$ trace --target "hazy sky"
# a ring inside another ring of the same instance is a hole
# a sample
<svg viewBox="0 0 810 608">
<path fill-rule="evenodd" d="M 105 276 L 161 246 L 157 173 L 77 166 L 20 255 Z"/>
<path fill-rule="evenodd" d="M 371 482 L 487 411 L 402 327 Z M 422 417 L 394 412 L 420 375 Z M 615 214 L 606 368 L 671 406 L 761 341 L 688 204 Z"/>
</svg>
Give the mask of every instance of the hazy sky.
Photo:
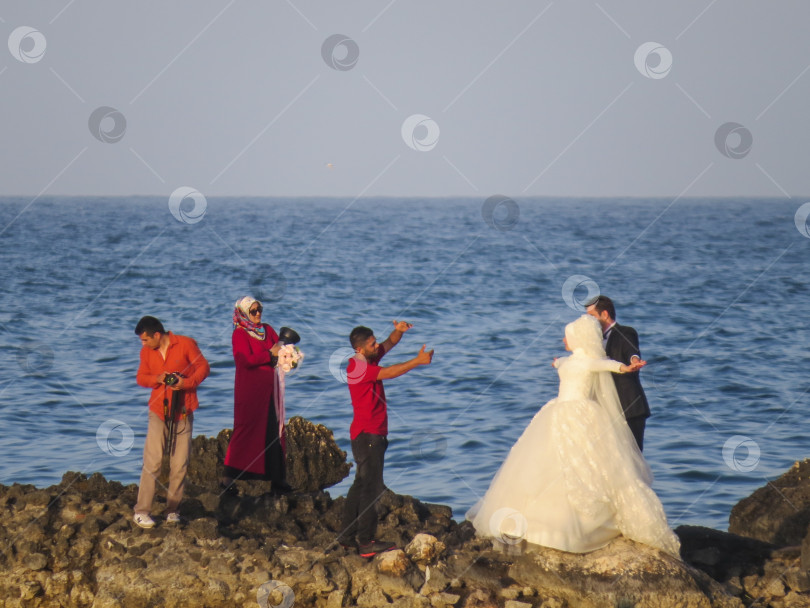
<svg viewBox="0 0 810 608">
<path fill-rule="evenodd" d="M 808 163 L 810 79 L 810 5 L 804 0 L 778 2 L 711 0 L 669 2 L 461 1 L 316 2 L 303 0 L 204 0 L 138 3 L 106 0 L 57 0 L 0 3 L 0 31 L 9 44 L 0 50 L 2 145 L 0 194 L 167 194 L 184 185 L 209 195 L 301 196 L 305 195 L 512 196 L 704 196 L 799 196 L 810 193 Z"/>
</svg>

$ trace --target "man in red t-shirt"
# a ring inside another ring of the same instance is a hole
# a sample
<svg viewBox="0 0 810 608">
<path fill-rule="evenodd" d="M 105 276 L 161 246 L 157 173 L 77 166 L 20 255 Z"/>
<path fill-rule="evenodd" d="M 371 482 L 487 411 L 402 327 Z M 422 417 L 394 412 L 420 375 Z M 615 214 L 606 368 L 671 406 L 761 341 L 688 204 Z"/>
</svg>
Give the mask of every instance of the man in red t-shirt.
<svg viewBox="0 0 810 608">
<path fill-rule="evenodd" d="M 377 523 L 375 505 L 385 488 L 383 478 L 384 454 L 388 444 L 387 402 L 382 381 L 400 376 L 421 365 L 428 365 L 432 362 L 433 350 L 426 351 L 424 344 L 415 358 L 408 361 L 385 367 L 379 366 L 379 360 L 399 342 L 403 333 L 411 329 L 412 324 L 394 320 L 394 330 L 382 344 L 377 343 L 373 330 L 359 325 L 350 333 L 350 342 L 356 353 L 349 361 L 347 368 L 347 378 L 354 414 L 350 430 L 352 451 L 356 466 L 355 480 L 347 495 L 342 528 L 338 541 L 345 547 L 356 544 L 362 557 L 372 557 L 377 553 L 395 548 L 393 544 L 374 540 Z"/>
</svg>

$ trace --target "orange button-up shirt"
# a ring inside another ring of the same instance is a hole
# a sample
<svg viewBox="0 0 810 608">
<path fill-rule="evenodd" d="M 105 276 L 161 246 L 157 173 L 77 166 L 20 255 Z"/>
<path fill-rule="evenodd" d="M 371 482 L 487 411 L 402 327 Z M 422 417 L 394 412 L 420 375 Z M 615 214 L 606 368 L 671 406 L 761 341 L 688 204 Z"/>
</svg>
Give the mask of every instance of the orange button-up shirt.
<svg viewBox="0 0 810 608">
<path fill-rule="evenodd" d="M 135 381 L 141 386 L 152 389 L 149 401 L 149 409 L 164 420 L 164 403 L 170 404 L 173 391 L 163 383 L 157 383 L 157 377 L 162 373 L 180 373 L 186 381 L 182 392 L 186 412 L 192 412 L 198 408 L 197 387 L 210 373 L 210 367 L 194 339 L 168 332 L 170 342 L 164 359 L 159 350 L 143 346 L 140 352 L 140 364 Z"/>
</svg>

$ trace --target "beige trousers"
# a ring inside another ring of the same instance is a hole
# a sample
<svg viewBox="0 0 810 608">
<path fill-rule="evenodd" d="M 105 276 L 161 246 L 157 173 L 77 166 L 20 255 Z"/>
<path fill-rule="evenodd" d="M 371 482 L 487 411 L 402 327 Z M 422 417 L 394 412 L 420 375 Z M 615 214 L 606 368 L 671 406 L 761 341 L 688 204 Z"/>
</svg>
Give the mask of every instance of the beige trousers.
<svg viewBox="0 0 810 608">
<path fill-rule="evenodd" d="M 138 497 L 134 510 L 136 514 L 150 514 L 156 486 L 160 473 L 167 434 L 165 423 L 154 413 L 150 411 L 147 433 L 144 448 L 142 473 L 140 479 Z M 175 423 L 176 440 L 170 459 L 170 471 L 166 513 L 176 512 L 183 495 L 186 474 L 189 461 L 193 420 L 193 413 L 189 413 L 185 418 Z"/>
</svg>

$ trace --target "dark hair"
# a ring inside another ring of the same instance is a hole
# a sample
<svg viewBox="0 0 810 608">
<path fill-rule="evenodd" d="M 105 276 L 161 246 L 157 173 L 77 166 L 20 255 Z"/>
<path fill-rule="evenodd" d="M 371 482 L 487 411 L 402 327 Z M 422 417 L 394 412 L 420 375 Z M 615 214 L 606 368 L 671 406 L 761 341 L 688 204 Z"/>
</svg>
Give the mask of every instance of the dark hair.
<svg viewBox="0 0 810 608">
<path fill-rule="evenodd" d="M 616 316 L 614 304 L 609 297 L 603 295 L 599 295 L 586 302 L 586 308 L 592 305 L 594 306 L 597 312 L 601 314 L 603 311 L 607 311 L 608 315 L 612 320 L 616 320 Z"/>
<path fill-rule="evenodd" d="M 362 347 L 367 342 L 369 338 L 374 336 L 373 332 L 370 328 L 363 326 L 358 326 L 353 329 L 350 335 L 350 341 L 352 348 L 356 349 Z"/>
<path fill-rule="evenodd" d="M 145 332 L 151 337 L 156 332 L 163 334 L 167 333 L 162 324 L 157 318 L 150 316 L 145 316 L 140 319 L 135 328 L 135 334 L 139 336 Z"/>
</svg>

